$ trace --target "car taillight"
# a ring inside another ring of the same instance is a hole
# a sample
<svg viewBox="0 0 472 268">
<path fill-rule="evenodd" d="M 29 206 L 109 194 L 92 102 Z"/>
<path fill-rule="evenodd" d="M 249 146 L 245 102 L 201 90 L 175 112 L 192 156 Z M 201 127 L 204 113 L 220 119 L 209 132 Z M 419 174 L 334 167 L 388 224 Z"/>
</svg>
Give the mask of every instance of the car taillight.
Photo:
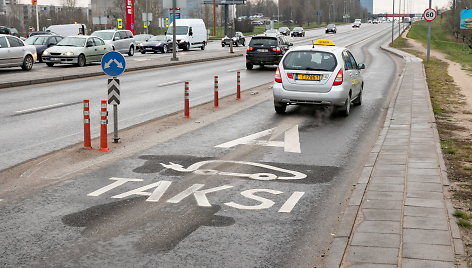
<svg viewBox="0 0 472 268">
<path fill-rule="evenodd" d="M 252 51 L 255 49 L 252 47 L 248 47 L 246 51 L 249 52 L 247 51 Z"/>
<path fill-rule="evenodd" d="M 287 77 L 290 79 L 293 79 L 293 73 L 287 73 Z"/>
<path fill-rule="evenodd" d="M 282 52 L 280 48 L 276 47 L 278 48 L 272 48 L 270 49 L 274 52 L 281 53 Z"/>
<path fill-rule="evenodd" d="M 333 86 L 341 85 L 343 82 L 343 69 L 340 69 L 333 83 Z"/>
<path fill-rule="evenodd" d="M 275 73 L 275 82 L 280 83 L 282 83 L 282 78 L 281 76 L 279 67 L 277 67 L 277 69 Z"/>
</svg>

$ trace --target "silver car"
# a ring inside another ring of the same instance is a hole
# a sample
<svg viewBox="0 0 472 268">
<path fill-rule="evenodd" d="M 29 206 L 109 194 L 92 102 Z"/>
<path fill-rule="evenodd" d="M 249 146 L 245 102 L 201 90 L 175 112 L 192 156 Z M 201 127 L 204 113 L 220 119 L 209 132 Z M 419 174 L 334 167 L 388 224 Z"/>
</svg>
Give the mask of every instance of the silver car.
<svg viewBox="0 0 472 268">
<path fill-rule="evenodd" d="M 96 36 L 102 39 L 108 44 L 112 46 L 113 50 L 117 51 L 124 54 L 128 54 L 129 56 L 133 56 L 135 52 L 136 47 L 136 43 L 133 35 L 131 31 L 127 30 L 100 30 L 92 33 L 91 36 Z"/>
<path fill-rule="evenodd" d="M 333 42 L 329 40 L 318 40 L 311 46 L 302 46 L 291 49 L 283 57 L 276 71 L 273 87 L 274 104 L 276 113 L 285 113 L 287 105 L 300 104 L 308 104 L 333 106 L 345 116 L 349 115 L 351 107 L 351 103 L 357 105 L 361 105 L 364 82 L 361 74 L 361 70 L 366 68 L 364 64 L 358 64 L 352 54 L 347 48 L 335 46 Z"/>
<path fill-rule="evenodd" d="M 28 71 L 32 69 L 34 63 L 37 59 L 36 49 L 34 46 L 25 44 L 22 40 L 14 36 L 2 34 L 0 34 L 0 67 L 20 67 L 24 70 Z"/>
</svg>

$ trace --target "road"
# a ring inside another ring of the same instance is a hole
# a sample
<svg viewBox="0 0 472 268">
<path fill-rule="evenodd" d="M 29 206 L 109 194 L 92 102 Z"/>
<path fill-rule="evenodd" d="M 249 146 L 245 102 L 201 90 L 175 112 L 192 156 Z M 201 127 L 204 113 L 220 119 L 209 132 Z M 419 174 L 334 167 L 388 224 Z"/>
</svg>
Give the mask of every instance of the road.
<svg viewBox="0 0 472 268">
<path fill-rule="evenodd" d="M 275 114 L 271 97 L 259 104 L 193 131 L 183 132 L 175 138 L 155 145 L 150 149 L 90 171 L 85 170 L 68 179 L 17 198 L 0 200 L 0 241 L 0 266 L 117 267 L 223 267 L 320 267 L 322 252 L 327 246 L 351 186 L 357 177 L 382 123 L 398 71 L 397 63 L 378 47 L 390 39 L 389 26 L 379 25 L 364 25 L 358 30 L 346 29 L 331 37 L 338 45 L 349 45 L 358 62 L 366 63 L 363 105 L 354 108 L 348 118 L 331 115 L 328 110 L 314 107 L 290 107 L 285 116 Z M 0 92 L 0 115 L 4 123 L 0 132 L 1 143 L 6 145 L 6 151 L 2 152 L 2 165 L 6 167 L 81 140 L 81 100 L 89 97 L 96 107 L 92 114 L 98 112 L 98 100 L 104 97 L 105 78 L 98 78 L 23 88 Z M 219 74 L 221 95 L 234 94 L 235 70 L 241 70 L 244 90 L 273 80 L 274 67 L 244 71 L 244 60 L 240 58 L 127 74 L 122 77 L 123 93 L 120 108 L 120 126 L 125 127 L 181 110 L 182 81 L 190 80 L 192 105 L 210 101 L 212 97 L 212 77 Z M 38 111 L 26 109 L 61 103 Z"/>
</svg>

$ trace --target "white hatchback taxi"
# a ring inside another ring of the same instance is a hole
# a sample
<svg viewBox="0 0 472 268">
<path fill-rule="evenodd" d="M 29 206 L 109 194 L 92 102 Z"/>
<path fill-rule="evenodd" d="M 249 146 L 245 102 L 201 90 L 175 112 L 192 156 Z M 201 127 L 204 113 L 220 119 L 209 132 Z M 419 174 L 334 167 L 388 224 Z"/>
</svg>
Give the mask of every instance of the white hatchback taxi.
<svg viewBox="0 0 472 268">
<path fill-rule="evenodd" d="M 287 105 L 302 104 L 308 104 L 329 106 L 333 106 L 346 117 L 350 112 L 351 104 L 357 105 L 361 105 L 362 101 L 362 93 L 364 84 L 361 72 L 365 68 L 365 64 L 358 64 L 352 54 L 347 48 L 336 46 L 332 40 L 318 40 L 313 43 L 313 46 L 302 46 L 296 47 L 290 50 L 285 54 L 277 68 L 275 76 L 275 81 L 273 85 L 273 91 L 275 111 L 280 114 L 285 113 Z"/>
</svg>

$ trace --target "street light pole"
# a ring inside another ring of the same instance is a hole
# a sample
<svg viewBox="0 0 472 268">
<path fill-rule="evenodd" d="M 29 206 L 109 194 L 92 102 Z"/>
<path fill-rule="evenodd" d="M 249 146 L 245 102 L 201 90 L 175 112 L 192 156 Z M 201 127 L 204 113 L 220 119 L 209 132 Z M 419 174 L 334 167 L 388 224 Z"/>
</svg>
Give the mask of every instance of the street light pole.
<svg viewBox="0 0 472 268">
<path fill-rule="evenodd" d="M 392 17 L 392 44 L 394 41 L 394 29 L 395 13 L 394 8 L 395 10 L 395 0 L 393 0 L 393 4 Z"/>
<path fill-rule="evenodd" d="M 146 25 L 146 34 L 148 34 L 148 23 L 149 25 L 148 20 L 148 0 L 145 1 L 146 7 L 145 5 L 146 13 L 146 23 L 145 21 Z"/>
<path fill-rule="evenodd" d="M 40 31 L 39 26 L 39 16 L 38 5 L 36 2 L 36 19 L 37 31 Z"/>
</svg>

